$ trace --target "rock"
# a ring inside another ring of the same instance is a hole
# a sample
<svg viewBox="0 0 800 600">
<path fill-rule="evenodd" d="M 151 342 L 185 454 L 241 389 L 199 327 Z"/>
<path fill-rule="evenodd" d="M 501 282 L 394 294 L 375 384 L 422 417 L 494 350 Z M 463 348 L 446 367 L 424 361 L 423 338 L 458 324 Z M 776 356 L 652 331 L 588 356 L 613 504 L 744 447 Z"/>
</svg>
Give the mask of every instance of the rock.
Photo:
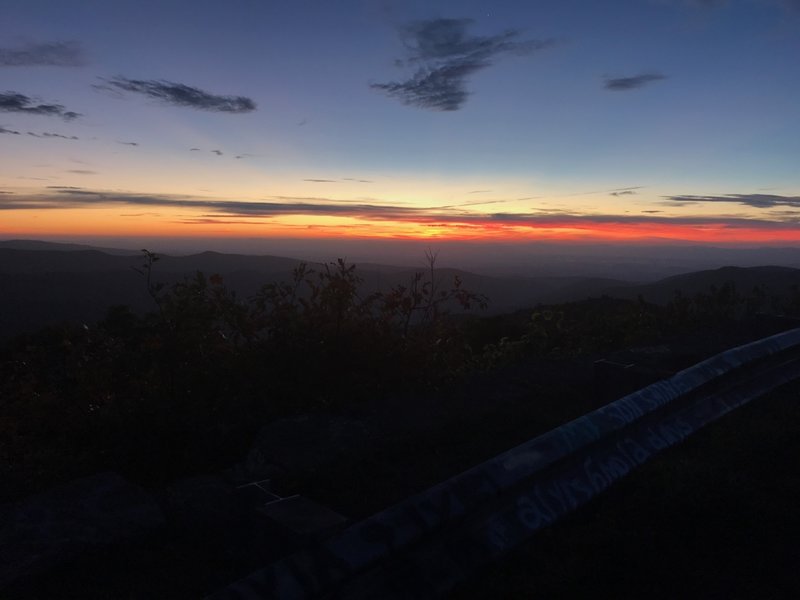
<svg viewBox="0 0 800 600">
<path fill-rule="evenodd" d="M 156 502 L 142 489 L 128 482 L 118 474 L 106 472 L 75 480 L 46 492 L 0 508 L 0 586 L 4 586 L 21 577 L 40 572 L 54 565 L 74 558 L 87 550 L 109 545 L 151 532 L 164 524 L 164 517 Z"/>
<path fill-rule="evenodd" d="M 239 504 L 236 499 L 234 486 L 226 482 L 220 477 L 208 475 L 186 478 L 173 482 L 165 491 L 163 497 L 165 509 L 171 523 L 182 528 L 201 529 L 226 525 L 237 519 L 239 512 Z"/>
<path fill-rule="evenodd" d="M 268 476 L 269 469 L 277 465 L 290 473 L 313 473 L 343 457 L 359 454 L 368 450 L 370 444 L 367 428 L 361 421 L 338 416 L 304 415 L 298 417 L 281 419 L 263 427 L 259 432 L 245 462 L 245 470 L 252 474 L 252 479 Z"/>
<path fill-rule="evenodd" d="M 271 502 L 263 506 L 260 510 L 270 521 L 301 538 L 316 539 L 323 539 L 332 533 L 344 527 L 348 522 L 347 518 L 329 508 L 299 494 Z"/>
</svg>

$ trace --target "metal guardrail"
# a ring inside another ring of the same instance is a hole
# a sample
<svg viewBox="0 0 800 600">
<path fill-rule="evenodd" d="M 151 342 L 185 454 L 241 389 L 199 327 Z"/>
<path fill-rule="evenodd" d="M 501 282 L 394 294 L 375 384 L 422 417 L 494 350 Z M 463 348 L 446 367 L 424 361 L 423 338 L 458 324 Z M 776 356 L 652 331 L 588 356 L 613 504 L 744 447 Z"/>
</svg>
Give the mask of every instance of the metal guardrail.
<svg viewBox="0 0 800 600">
<path fill-rule="evenodd" d="M 535 438 L 354 525 L 317 546 L 299 552 L 259 570 L 211 596 L 211 600 L 241 600 L 334 597 L 354 598 L 431 597 L 445 592 L 477 566 L 493 561 L 544 527 L 590 500 L 637 466 L 730 411 L 800 376 L 800 327 L 724 352 L 661 381 L 646 387 Z"/>
</svg>

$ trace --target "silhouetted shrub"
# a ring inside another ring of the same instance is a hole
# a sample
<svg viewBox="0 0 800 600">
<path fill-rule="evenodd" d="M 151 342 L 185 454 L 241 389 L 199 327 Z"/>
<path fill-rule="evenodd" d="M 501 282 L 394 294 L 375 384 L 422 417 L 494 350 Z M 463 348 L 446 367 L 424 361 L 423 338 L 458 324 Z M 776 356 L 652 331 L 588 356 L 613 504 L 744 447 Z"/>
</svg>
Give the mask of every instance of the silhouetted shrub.
<svg viewBox="0 0 800 600">
<path fill-rule="evenodd" d="M 428 275 L 416 275 L 408 285 L 360 297 L 360 278 L 354 266 L 339 260 L 316 270 L 300 264 L 289 281 L 268 283 L 252 298 L 241 299 L 228 289 L 220 276 L 200 273 L 170 287 L 154 283 L 153 270 L 159 257 L 145 250 L 141 274 L 157 309 L 142 317 L 121 306 L 111 307 L 100 324 L 52 328 L 16 339 L 5 351 L 0 370 L 0 452 L 5 474 L 16 482 L 11 488 L 35 488 L 38 478 L 54 477 L 54 467 L 66 478 L 102 468 L 117 468 L 143 481 L 162 481 L 180 473 L 223 467 L 242 456 L 252 434 L 264 421 L 283 414 L 328 408 L 347 408 L 395 391 L 439 385 L 467 370 L 471 352 L 458 321 L 448 318 L 450 310 L 485 305 L 485 299 L 463 289 L 457 278 L 448 288 L 436 281 L 432 256 Z"/>
</svg>

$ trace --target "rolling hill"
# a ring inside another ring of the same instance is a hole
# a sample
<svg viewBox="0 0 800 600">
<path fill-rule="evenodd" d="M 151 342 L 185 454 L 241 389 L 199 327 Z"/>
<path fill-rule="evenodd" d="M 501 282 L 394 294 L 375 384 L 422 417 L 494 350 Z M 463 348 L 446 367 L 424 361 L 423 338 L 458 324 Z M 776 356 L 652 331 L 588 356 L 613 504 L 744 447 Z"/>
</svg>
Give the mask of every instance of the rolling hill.
<svg viewBox="0 0 800 600">
<path fill-rule="evenodd" d="M 138 312 L 153 310 L 155 306 L 139 270 L 144 262 L 141 253 L 77 245 L 18 240 L 0 243 L 0 340 L 47 325 L 63 322 L 91 323 L 101 319 L 111 305 L 126 305 Z M 647 301 L 662 304 L 671 300 L 679 289 L 686 297 L 732 281 L 740 293 L 748 293 L 756 287 L 763 288 L 768 295 L 782 296 L 792 292 L 793 286 L 800 286 L 800 270 L 788 267 L 758 266 L 754 267 L 727 267 L 681 274 L 646 283 L 591 276 L 494 277 L 451 268 L 435 269 L 436 280 L 442 288 L 449 287 L 457 275 L 466 289 L 486 296 L 490 299 L 489 314 L 508 312 L 544 303 L 566 302 L 601 296 L 635 299 L 640 296 Z M 286 257 L 205 252 L 184 256 L 161 255 L 153 270 L 154 280 L 170 285 L 198 272 L 222 275 L 227 286 L 241 297 L 253 296 L 264 283 L 288 279 L 300 260 Z M 397 285 L 407 285 L 419 269 L 368 263 L 357 265 L 363 284 L 363 293 L 388 290 Z M 312 269 L 322 267 L 311 263 Z"/>
</svg>

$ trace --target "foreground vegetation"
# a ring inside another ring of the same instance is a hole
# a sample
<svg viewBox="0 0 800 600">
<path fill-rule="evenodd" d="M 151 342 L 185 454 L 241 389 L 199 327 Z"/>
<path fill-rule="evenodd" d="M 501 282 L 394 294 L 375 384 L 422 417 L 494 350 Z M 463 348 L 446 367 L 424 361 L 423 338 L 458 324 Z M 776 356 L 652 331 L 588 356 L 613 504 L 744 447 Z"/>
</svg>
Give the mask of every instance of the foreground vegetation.
<svg viewBox="0 0 800 600">
<path fill-rule="evenodd" d="M 238 298 L 218 276 L 201 274 L 168 288 L 152 283 L 158 257 L 145 251 L 141 274 L 154 303 L 154 310 L 141 316 L 122 306 L 111 307 L 101 323 L 50 328 L 15 339 L 2 350 L 0 369 L 0 472 L 5 483 L 0 501 L 11 499 L 60 481 L 109 467 L 145 485 L 159 485 L 181 475 L 218 470 L 241 458 L 259 426 L 280 416 L 318 411 L 351 411 L 378 404 L 387 396 L 440 388 L 476 371 L 487 371 L 524 359 L 557 359 L 595 355 L 640 344 L 658 343 L 681 332 L 723 329 L 762 311 L 798 314 L 800 294 L 779 300 L 758 289 L 743 297 L 731 284 L 688 299 L 679 294 L 667 306 L 606 298 L 537 308 L 499 317 L 479 318 L 465 312 L 486 306 L 487 299 L 464 289 L 458 279 L 445 283 L 438 278 L 433 255 L 428 272 L 417 274 L 407 285 L 363 296 L 357 269 L 341 260 L 315 270 L 300 264 L 289 281 L 269 282 L 252 298 Z"/>
</svg>

